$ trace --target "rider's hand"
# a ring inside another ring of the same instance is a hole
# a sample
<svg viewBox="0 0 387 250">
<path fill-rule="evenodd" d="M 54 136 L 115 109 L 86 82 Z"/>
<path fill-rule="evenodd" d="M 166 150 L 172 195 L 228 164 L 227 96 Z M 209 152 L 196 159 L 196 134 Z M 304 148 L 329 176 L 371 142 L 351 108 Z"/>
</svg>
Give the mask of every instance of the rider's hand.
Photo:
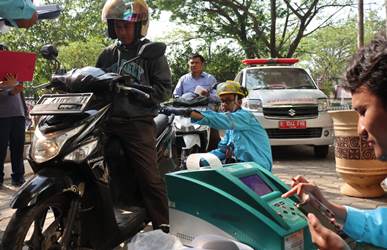
<svg viewBox="0 0 387 250">
<path fill-rule="evenodd" d="M 181 109 L 169 107 L 165 107 L 160 109 L 159 113 L 160 113 L 170 116 L 168 115 L 174 114 L 179 116 L 190 117 L 191 113 L 192 113 L 192 109 L 188 108 Z"/>
<path fill-rule="evenodd" d="M 312 242 L 317 246 L 319 250 L 350 250 L 350 248 L 340 236 L 328 229 L 323 226 L 317 218 L 313 214 L 309 213 L 308 216 L 308 224 L 309 228 L 312 238 Z"/>
</svg>

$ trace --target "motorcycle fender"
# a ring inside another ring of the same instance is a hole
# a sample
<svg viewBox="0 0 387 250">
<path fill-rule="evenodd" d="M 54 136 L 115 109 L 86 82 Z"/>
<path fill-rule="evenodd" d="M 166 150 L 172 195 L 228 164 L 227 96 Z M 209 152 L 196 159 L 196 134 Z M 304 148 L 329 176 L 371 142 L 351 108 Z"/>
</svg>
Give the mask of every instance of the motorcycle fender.
<svg viewBox="0 0 387 250">
<path fill-rule="evenodd" d="M 21 187 L 14 195 L 12 200 L 10 204 L 11 208 L 17 209 L 34 205 L 37 202 L 53 195 L 69 191 L 73 191 L 72 189 L 73 185 L 71 180 L 67 176 L 67 178 L 56 176 L 44 176 L 37 174 Z"/>
<path fill-rule="evenodd" d="M 201 145 L 200 136 L 197 134 L 185 134 L 184 136 L 183 134 L 183 138 L 185 145 L 186 146 L 182 149 L 189 149 L 195 146 L 196 144 L 199 148 Z"/>
</svg>

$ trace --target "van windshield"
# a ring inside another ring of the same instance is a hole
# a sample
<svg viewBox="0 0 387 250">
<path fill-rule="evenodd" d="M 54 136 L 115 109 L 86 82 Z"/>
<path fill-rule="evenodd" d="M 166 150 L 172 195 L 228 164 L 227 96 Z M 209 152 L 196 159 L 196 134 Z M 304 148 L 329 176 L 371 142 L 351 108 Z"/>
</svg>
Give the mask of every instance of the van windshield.
<svg viewBox="0 0 387 250">
<path fill-rule="evenodd" d="M 254 68 L 246 71 L 246 85 L 247 89 L 253 90 L 258 89 L 317 89 L 313 82 L 309 75 L 302 69 L 296 68 Z"/>
</svg>

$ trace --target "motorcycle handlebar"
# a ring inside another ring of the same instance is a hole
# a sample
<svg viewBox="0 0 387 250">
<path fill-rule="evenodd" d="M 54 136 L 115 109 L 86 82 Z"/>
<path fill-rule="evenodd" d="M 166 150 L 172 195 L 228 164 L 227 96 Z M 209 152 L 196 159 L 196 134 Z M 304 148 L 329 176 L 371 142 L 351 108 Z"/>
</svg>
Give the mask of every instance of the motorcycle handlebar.
<svg viewBox="0 0 387 250">
<path fill-rule="evenodd" d="M 122 85 L 118 84 L 116 86 L 119 91 L 124 91 L 129 92 L 138 96 L 142 98 L 149 99 L 150 99 L 150 95 L 147 93 L 146 93 L 143 91 L 136 88 Z"/>
<path fill-rule="evenodd" d="M 173 114 L 179 116 L 190 117 L 191 114 L 193 110 L 190 108 L 182 108 L 166 107 L 162 107 L 159 112 L 159 113 L 164 114 L 169 116 L 169 115 Z"/>
<path fill-rule="evenodd" d="M 31 87 L 34 89 L 37 89 L 48 88 L 52 87 L 52 83 L 50 81 L 49 83 L 45 83 L 35 86 Z"/>
</svg>

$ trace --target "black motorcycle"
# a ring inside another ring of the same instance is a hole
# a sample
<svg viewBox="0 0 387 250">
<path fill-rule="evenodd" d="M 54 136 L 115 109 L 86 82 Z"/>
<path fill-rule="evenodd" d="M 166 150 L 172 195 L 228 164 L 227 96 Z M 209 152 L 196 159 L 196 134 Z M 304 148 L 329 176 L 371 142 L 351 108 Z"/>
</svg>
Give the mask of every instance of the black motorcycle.
<svg viewBox="0 0 387 250">
<path fill-rule="evenodd" d="M 28 158 L 35 175 L 18 190 L 10 205 L 16 210 L 5 231 L 2 243 L 3 249 L 112 249 L 130 238 L 145 227 L 149 221 L 145 210 L 140 204 L 136 205 L 115 204 L 112 193 L 109 174 L 110 170 L 106 163 L 103 149 L 105 138 L 103 126 L 111 108 L 111 103 L 96 102 L 97 96 L 93 93 L 63 93 L 43 95 L 31 112 L 34 115 L 42 115 L 36 129 Z M 119 94 L 127 94 L 129 98 L 149 98 L 146 87 L 131 82 L 126 78 L 114 73 L 105 73 L 96 68 L 89 67 L 71 75 L 72 80 L 89 81 L 90 85 L 99 88 L 105 87 L 109 91 Z M 157 125 L 157 149 L 159 162 L 171 158 L 173 134 L 172 123 L 174 117 L 161 114 L 154 119 Z M 165 45 L 160 43 L 148 43 L 142 47 L 137 57 L 131 60 L 145 60 L 163 55 L 165 51 Z M 55 77 L 43 87 L 56 89 L 63 92 L 64 88 L 63 84 L 70 78 L 65 75 Z M 56 59 L 57 51 L 51 45 L 42 50 L 44 57 L 58 63 Z"/>
</svg>

